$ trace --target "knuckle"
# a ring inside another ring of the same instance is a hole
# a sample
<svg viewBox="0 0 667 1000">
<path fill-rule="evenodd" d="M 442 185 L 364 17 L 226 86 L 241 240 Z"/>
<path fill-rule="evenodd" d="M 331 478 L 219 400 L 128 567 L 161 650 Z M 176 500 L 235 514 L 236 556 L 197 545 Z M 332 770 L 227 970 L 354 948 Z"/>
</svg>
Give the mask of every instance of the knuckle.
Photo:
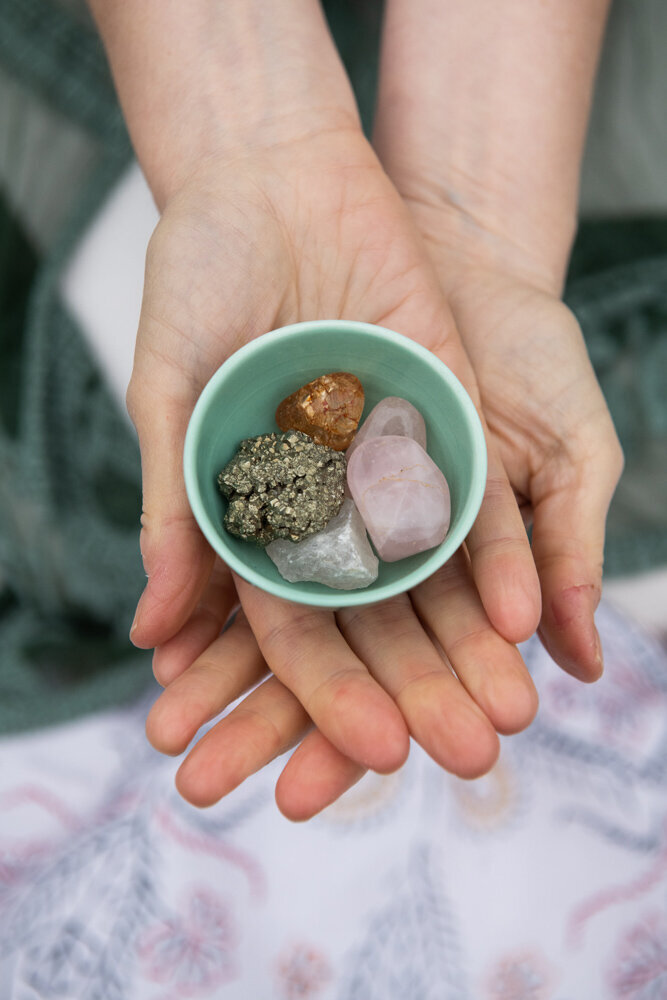
<svg viewBox="0 0 667 1000">
<path fill-rule="evenodd" d="M 257 709 L 242 705 L 235 709 L 237 721 L 244 725 L 244 740 L 254 747 L 255 755 L 261 758 L 272 759 L 280 754 L 288 741 L 287 737 L 276 722 L 267 715 Z"/>
<path fill-rule="evenodd" d="M 320 645 L 322 634 L 322 624 L 320 615 L 305 609 L 292 612 L 289 616 L 271 625 L 259 626 L 257 638 L 269 656 L 273 654 L 282 655 L 289 653 L 291 659 L 295 659 L 301 651 L 314 645 Z"/>
<path fill-rule="evenodd" d="M 584 470 L 588 473 L 592 466 L 598 470 L 599 481 L 604 484 L 610 484 L 613 488 L 617 484 L 623 471 L 625 462 L 624 453 L 610 419 L 602 434 L 592 429 L 584 439 L 578 464 L 579 471 Z"/>
<path fill-rule="evenodd" d="M 523 550 L 526 544 L 525 533 L 519 537 L 517 534 L 510 535 L 506 534 L 494 535 L 476 539 L 473 548 L 474 559 L 478 561 L 483 554 L 485 558 L 501 556 Z"/>
<path fill-rule="evenodd" d="M 490 474 L 487 478 L 484 495 L 484 503 L 494 507 L 498 507 L 506 503 L 510 492 L 509 482 L 505 476 L 495 475 Z"/>
<path fill-rule="evenodd" d="M 625 466 L 625 457 L 623 449 L 618 438 L 615 438 L 611 451 L 611 459 L 612 469 L 616 484 L 620 479 Z"/>
<path fill-rule="evenodd" d="M 457 591 L 463 586 L 467 586 L 469 582 L 469 573 L 463 559 L 464 554 L 459 549 L 459 556 L 449 560 L 436 570 L 434 574 L 421 587 L 421 592 L 429 591 L 439 603 L 450 594 Z"/>
<path fill-rule="evenodd" d="M 466 652 L 472 648 L 475 655 L 479 656 L 481 646 L 485 647 L 490 652 L 489 646 L 494 645 L 497 635 L 491 625 L 487 622 L 463 631 L 447 642 L 446 648 L 448 657 L 453 660 L 458 660 L 466 655 Z"/>
<path fill-rule="evenodd" d="M 143 393 L 141 388 L 135 375 L 133 375 L 130 380 L 126 391 L 125 400 L 126 407 L 129 417 L 136 428 L 140 420 L 140 406 Z"/>
<path fill-rule="evenodd" d="M 416 621 L 413 607 L 407 595 L 399 595 L 369 607 L 343 609 L 336 615 L 343 635 L 351 635 L 362 631 L 369 632 L 378 637 L 386 637 L 393 641 L 401 636 L 414 630 Z"/>
<path fill-rule="evenodd" d="M 443 664 L 433 667 L 424 666 L 421 658 L 404 664 L 404 676 L 402 680 L 392 692 L 392 696 L 396 702 L 403 709 L 411 698 L 419 696 L 433 687 L 435 691 L 446 675 L 448 668 Z"/>
<path fill-rule="evenodd" d="M 164 240 L 163 235 L 163 221 L 161 220 L 155 227 L 147 243 L 145 258 L 145 263 L 146 271 L 149 272 L 160 262 L 163 255 Z"/>
<path fill-rule="evenodd" d="M 334 716 L 339 712 L 344 716 L 347 712 L 351 703 L 355 701 L 359 693 L 359 686 L 360 676 L 359 671 L 353 668 L 343 668 L 331 673 L 319 683 L 312 693 L 310 703 L 316 712 L 318 706 L 324 705 L 328 714 Z"/>
<path fill-rule="evenodd" d="M 216 678 L 221 674 L 225 677 L 225 667 L 215 652 L 210 647 L 199 655 L 187 670 L 187 674 L 182 676 L 190 691 L 199 689 L 204 691 L 211 680 Z"/>
</svg>

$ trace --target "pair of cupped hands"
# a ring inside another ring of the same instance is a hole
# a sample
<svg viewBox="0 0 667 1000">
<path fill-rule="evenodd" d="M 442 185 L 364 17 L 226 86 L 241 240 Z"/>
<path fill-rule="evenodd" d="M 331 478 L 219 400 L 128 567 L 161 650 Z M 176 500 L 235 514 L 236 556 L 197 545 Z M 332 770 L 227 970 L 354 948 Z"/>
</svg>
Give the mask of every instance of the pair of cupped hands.
<svg viewBox="0 0 667 1000">
<path fill-rule="evenodd" d="M 560 299 L 559 281 L 539 260 L 517 252 L 511 233 L 497 230 L 452 204 L 413 170 L 394 183 L 352 113 L 343 120 L 225 158 L 207 157 L 170 190 L 148 250 L 144 298 L 128 405 L 140 438 L 144 491 L 141 548 L 148 579 L 130 636 L 138 646 L 154 648 L 154 674 L 164 689 L 146 721 L 149 739 L 160 752 L 183 753 L 202 727 L 246 693 L 193 747 L 178 770 L 176 784 L 183 797 L 199 806 L 211 805 L 277 756 L 293 749 L 275 787 L 278 806 L 291 819 L 307 819 L 337 798 L 368 769 L 387 774 L 405 763 L 412 736 L 441 767 L 468 779 L 490 770 L 499 754 L 499 734 L 513 734 L 528 726 L 537 711 L 537 693 L 516 645 L 537 630 L 556 664 L 585 682 L 597 679 L 603 667 L 594 614 L 600 596 L 605 514 L 622 466 L 620 450 L 577 323 Z M 323 318 L 355 319 L 390 327 L 427 347 L 459 376 L 484 421 L 489 458 L 487 487 L 479 514 L 465 544 L 447 564 L 413 591 L 379 604 L 333 612 L 280 601 L 232 574 L 213 553 L 196 526 L 185 493 L 181 464 L 185 430 L 199 392 L 221 363 L 248 340 L 289 323 Z M 532 549 L 525 529 L 532 521 Z"/>
</svg>

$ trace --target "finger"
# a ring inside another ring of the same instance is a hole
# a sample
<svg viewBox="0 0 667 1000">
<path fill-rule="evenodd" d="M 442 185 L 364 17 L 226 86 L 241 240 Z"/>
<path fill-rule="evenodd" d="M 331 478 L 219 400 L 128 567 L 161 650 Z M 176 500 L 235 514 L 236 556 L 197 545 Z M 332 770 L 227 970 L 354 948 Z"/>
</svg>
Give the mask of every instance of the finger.
<svg viewBox="0 0 667 1000">
<path fill-rule="evenodd" d="M 163 687 L 167 686 L 188 668 L 216 639 L 238 603 L 236 591 L 230 571 L 220 560 L 216 560 L 212 574 L 199 604 L 186 623 L 176 635 L 165 643 L 157 647 L 153 655 L 153 671 L 156 678 Z"/>
<path fill-rule="evenodd" d="M 194 747 L 177 774 L 177 789 L 192 805 L 210 806 L 304 737 L 281 774 L 276 787 L 276 797 L 279 807 L 287 818 L 297 821 L 309 819 L 335 800 L 364 775 L 365 770 L 339 753 L 316 729 L 307 730 L 312 725 L 299 701 L 273 676 L 257 688 Z"/>
<path fill-rule="evenodd" d="M 146 722 L 147 736 L 152 745 L 163 753 L 173 755 L 183 752 L 202 725 L 218 715 L 232 702 L 267 673 L 267 668 L 244 615 L 239 613 L 233 625 L 225 632 L 182 674 L 169 685 L 153 705 Z"/>
<path fill-rule="evenodd" d="M 445 652 L 457 676 L 470 696 L 499 733 L 510 734 L 526 728 L 534 718 L 538 705 L 537 694 L 531 678 L 516 647 L 501 636 L 492 625 L 479 596 L 465 552 L 460 550 L 430 578 L 412 592 L 413 603 L 421 619 L 433 633 Z"/>
<path fill-rule="evenodd" d="M 543 611 L 539 634 L 548 652 L 561 667 L 581 680 L 590 682 L 599 678 L 603 669 L 603 655 L 594 619 L 601 592 L 605 524 L 609 503 L 622 468 L 620 448 L 609 448 L 603 462 L 591 460 L 571 470 L 570 475 L 555 489 L 541 491 L 538 483 L 534 505 L 533 550 L 542 588 Z"/>
<path fill-rule="evenodd" d="M 538 627 L 541 613 L 540 585 L 523 518 L 508 478 L 495 446 L 487 432 L 488 468 L 486 488 L 479 512 L 466 541 L 472 565 L 473 576 L 483 605 L 492 625 L 508 641 L 514 643 L 528 639 Z"/>
<path fill-rule="evenodd" d="M 409 736 L 403 718 L 393 701 L 371 677 L 365 665 L 353 652 L 342 637 L 331 612 L 289 603 L 262 592 L 235 576 L 238 594 L 265 660 L 276 675 L 297 697 L 317 727 L 341 753 L 364 766 L 385 774 L 403 765 L 409 751 Z"/>
<path fill-rule="evenodd" d="M 366 769 L 345 757 L 316 729 L 311 729 L 293 753 L 281 774 L 276 785 L 276 802 L 283 815 L 293 821 L 301 821 L 309 819 L 336 800 L 366 774 Z"/>
<path fill-rule="evenodd" d="M 464 778 L 477 777 L 490 769 L 500 752 L 498 738 L 491 724 L 445 663 L 424 631 L 406 594 L 375 605 L 343 609 L 337 614 L 341 628 L 350 645 L 367 664 L 375 677 L 396 701 L 414 738 L 445 769 Z"/>
<path fill-rule="evenodd" d="M 196 744 L 177 772 L 176 785 L 179 792 L 191 804 L 202 807 L 211 805 L 230 792 L 247 778 L 293 746 L 307 730 L 311 723 L 303 707 L 289 690 L 275 677 L 269 677 L 227 716 L 218 723 Z"/>
<path fill-rule="evenodd" d="M 142 462 L 143 498 L 142 528 L 140 542 L 147 583 L 138 605 L 130 636 L 135 645 L 148 648 L 164 643 L 181 629 L 198 603 L 212 569 L 214 554 L 201 534 L 192 515 L 185 490 L 182 469 L 183 444 L 192 405 L 190 400 L 164 394 L 160 388 L 159 365 L 148 380 L 135 370 L 128 394 L 128 409 L 138 432 Z"/>
</svg>

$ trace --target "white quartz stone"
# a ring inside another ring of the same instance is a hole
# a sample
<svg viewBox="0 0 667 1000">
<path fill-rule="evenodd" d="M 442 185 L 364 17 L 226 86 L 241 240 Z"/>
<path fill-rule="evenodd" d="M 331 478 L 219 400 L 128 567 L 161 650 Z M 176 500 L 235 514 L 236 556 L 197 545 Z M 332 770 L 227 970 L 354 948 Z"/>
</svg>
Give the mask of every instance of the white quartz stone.
<svg viewBox="0 0 667 1000">
<path fill-rule="evenodd" d="M 307 537 L 298 542 L 282 539 L 275 540 L 266 547 L 266 551 L 284 578 L 290 582 L 317 582 L 335 589 L 348 590 L 363 588 L 374 582 L 378 575 L 378 560 L 371 548 L 362 519 L 352 500 L 345 499 L 339 512 L 322 531 Z"/>
</svg>

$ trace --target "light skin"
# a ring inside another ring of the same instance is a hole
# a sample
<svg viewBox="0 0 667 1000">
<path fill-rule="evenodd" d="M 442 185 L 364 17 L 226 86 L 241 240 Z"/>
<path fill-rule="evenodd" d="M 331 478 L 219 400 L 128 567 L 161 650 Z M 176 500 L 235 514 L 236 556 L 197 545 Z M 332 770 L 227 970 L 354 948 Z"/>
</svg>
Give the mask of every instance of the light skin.
<svg viewBox="0 0 667 1000">
<path fill-rule="evenodd" d="M 531 302 L 518 277 L 522 337 L 543 322 L 563 339 L 545 385 L 539 368 L 517 376 L 505 403 L 487 372 L 511 358 L 513 329 L 502 304 L 512 296 L 492 259 L 453 280 L 455 258 L 439 206 L 426 206 L 401 184 L 414 170 L 397 171 L 389 142 L 377 144 L 397 182 L 393 184 L 360 129 L 352 94 L 318 7 L 308 0 L 272 5 L 235 0 L 221 6 L 201 0 L 189 6 L 185 24 L 177 3 L 105 5 L 95 0 L 93 7 L 110 59 L 135 148 L 162 213 L 147 256 L 144 298 L 128 404 L 140 438 L 144 491 L 141 545 L 148 578 L 131 635 L 137 646 L 155 647 L 154 672 L 165 689 L 146 722 L 149 737 L 158 750 L 183 753 L 203 725 L 251 688 L 251 692 L 192 748 L 176 776 L 180 793 L 197 805 L 210 805 L 278 754 L 297 746 L 276 785 L 277 804 L 292 819 L 306 819 L 335 799 L 368 768 L 387 773 L 404 763 L 411 735 L 446 769 L 468 778 L 489 770 L 498 755 L 498 733 L 515 733 L 532 721 L 537 705 L 535 690 L 514 644 L 532 634 L 541 617 L 539 582 L 512 486 L 533 504 L 536 531 L 564 490 L 549 458 L 571 426 L 556 421 L 561 403 L 550 397 L 556 361 L 573 405 L 591 390 L 586 358 L 574 331 L 566 339 L 555 295 L 540 287 Z M 185 428 L 198 394 L 212 373 L 241 343 L 283 324 L 322 317 L 354 318 L 385 325 L 413 335 L 445 361 L 490 413 L 490 478 L 482 510 L 464 550 L 417 590 L 385 604 L 333 613 L 288 604 L 251 587 L 215 560 L 192 519 L 183 487 L 181 459 Z M 560 575 L 554 552 L 567 545 L 552 534 L 552 547 L 537 552 L 543 595 L 550 596 L 552 577 L 563 594 L 574 588 L 575 613 L 559 617 L 556 629 L 542 616 L 544 637 L 563 666 L 587 680 L 598 675 L 602 662 L 591 644 L 592 606 L 583 617 L 577 602 L 589 578 Z M 525 431 L 508 444 L 504 421 L 517 412 L 530 429 L 537 414 L 554 432 L 527 445 Z M 476 308 L 472 285 L 482 279 L 503 322 Z M 497 361 L 485 362 L 490 327 L 498 333 Z M 604 528 L 600 503 L 590 517 L 596 542 Z M 458 332 L 468 336 L 468 352 L 485 377 L 479 386 Z M 529 376 L 535 392 L 528 399 L 518 389 Z M 220 630 L 240 601 L 241 610 L 223 635 Z M 559 475 L 571 467 L 560 457 Z M 600 430 L 597 443 L 612 447 Z"/>
<path fill-rule="evenodd" d="M 622 468 L 622 454 L 576 320 L 560 300 L 576 220 L 579 168 L 608 0 L 549 0 L 533 5 L 517 0 L 476 0 L 471 4 L 443 4 L 436 0 L 389 0 L 385 18 L 379 100 L 374 142 L 384 166 L 412 212 L 427 245 L 477 377 L 486 417 L 514 488 L 533 527 L 533 550 L 542 590 L 541 638 L 558 664 L 581 680 L 596 680 L 601 670 L 600 646 L 593 618 L 601 593 L 604 528 L 607 509 Z"/>
</svg>

